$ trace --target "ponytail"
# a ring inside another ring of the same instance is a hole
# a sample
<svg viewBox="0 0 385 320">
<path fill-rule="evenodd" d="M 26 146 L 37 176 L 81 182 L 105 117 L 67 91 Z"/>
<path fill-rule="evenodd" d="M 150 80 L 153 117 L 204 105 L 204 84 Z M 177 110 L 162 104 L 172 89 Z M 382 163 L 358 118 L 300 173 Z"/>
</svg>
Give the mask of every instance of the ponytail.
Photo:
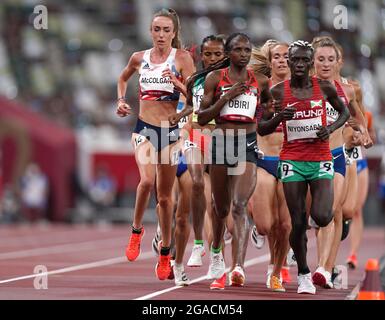
<svg viewBox="0 0 385 320">
<path fill-rule="evenodd" d="M 229 66 L 230 64 L 230 60 L 227 56 L 225 58 L 219 61 L 215 64 L 211 66 L 206 69 L 198 71 L 191 75 L 187 81 L 186 88 L 187 88 L 187 92 L 191 92 L 194 83 L 197 79 L 202 78 L 206 78 L 207 74 L 213 71 L 225 68 Z"/>
</svg>

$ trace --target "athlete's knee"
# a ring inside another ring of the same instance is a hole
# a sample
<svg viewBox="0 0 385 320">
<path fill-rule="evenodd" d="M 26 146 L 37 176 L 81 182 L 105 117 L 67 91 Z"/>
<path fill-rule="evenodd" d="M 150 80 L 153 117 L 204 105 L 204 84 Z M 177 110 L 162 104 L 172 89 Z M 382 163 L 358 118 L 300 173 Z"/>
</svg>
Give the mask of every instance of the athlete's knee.
<svg viewBox="0 0 385 320">
<path fill-rule="evenodd" d="M 177 217 L 176 218 L 176 225 L 178 229 L 183 230 L 187 229 L 188 225 L 188 215 L 181 215 Z"/>
<path fill-rule="evenodd" d="M 229 208 L 230 210 L 229 206 L 226 206 L 222 205 L 220 206 L 216 206 L 214 212 L 220 219 L 222 219 L 226 218 L 229 213 Z"/>
<path fill-rule="evenodd" d="M 232 207 L 232 214 L 235 216 L 241 216 L 246 213 L 247 207 L 247 201 L 245 200 L 233 200 Z"/>
<path fill-rule="evenodd" d="M 154 180 L 150 178 L 142 178 L 139 183 L 138 188 L 143 189 L 141 190 L 151 191 L 151 190 L 154 186 Z"/>
<path fill-rule="evenodd" d="M 282 236 L 282 237 L 286 237 L 290 234 L 292 227 L 291 222 L 289 219 L 288 221 L 284 221 L 279 223 L 278 230 L 277 229 L 278 234 Z"/>
<path fill-rule="evenodd" d="M 192 187 L 193 193 L 198 194 L 204 194 L 204 181 L 203 177 L 194 177 L 192 184 Z"/>
<path fill-rule="evenodd" d="M 169 197 L 161 195 L 158 195 L 158 203 L 160 208 L 167 208 L 172 206 L 172 199 Z"/>
<path fill-rule="evenodd" d="M 333 213 L 331 209 L 330 211 L 320 214 L 312 216 L 312 217 L 316 224 L 320 227 L 326 227 L 333 219 Z"/>
</svg>

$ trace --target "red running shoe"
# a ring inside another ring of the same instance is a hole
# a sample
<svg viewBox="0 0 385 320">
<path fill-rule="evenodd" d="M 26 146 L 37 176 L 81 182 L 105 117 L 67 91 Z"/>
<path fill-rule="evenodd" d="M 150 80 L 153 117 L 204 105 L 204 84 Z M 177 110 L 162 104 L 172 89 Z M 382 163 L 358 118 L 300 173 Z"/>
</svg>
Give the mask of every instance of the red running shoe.
<svg viewBox="0 0 385 320">
<path fill-rule="evenodd" d="M 347 264 L 350 269 L 354 269 L 356 268 L 358 263 L 357 258 L 355 254 L 352 254 L 347 260 Z"/>
<path fill-rule="evenodd" d="M 282 267 L 281 272 L 282 283 L 290 283 L 291 281 L 291 277 L 289 271 L 289 267 Z"/>
<path fill-rule="evenodd" d="M 172 270 L 170 262 L 171 255 L 170 254 L 168 255 L 159 255 L 159 259 L 157 263 L 155 268 L 155 272 L 159 280 L 161 280 L 170 279 Z"/>
<path fill-rule="evenodd" d="M 126 256 L 129 261 L 135 261 L 140 254 L 141 250 L 140 247 L 142 238 L 145 232 L 143 225 L 142 227 L 141 232 L 142 233 L 138 234 L 132 232 L 127 246 L 126 249 Z"/>
<path fill-rule="evenodd" d="M 218 279 L 215 279 L 210 285 L 210 289 L 213 290 L 224 290 L 226 281 L 226 273 L 224 273 L 222 277 Z"/>
</svg>

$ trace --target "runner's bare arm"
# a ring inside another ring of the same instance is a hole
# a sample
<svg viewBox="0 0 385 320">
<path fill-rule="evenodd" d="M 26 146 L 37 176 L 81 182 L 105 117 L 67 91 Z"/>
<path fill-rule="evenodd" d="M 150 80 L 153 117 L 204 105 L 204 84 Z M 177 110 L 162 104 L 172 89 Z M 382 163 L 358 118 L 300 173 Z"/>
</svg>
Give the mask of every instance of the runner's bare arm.
<svg viewBox="0 0 385 320">
<path fill-rule="evenodd" d="M 262 136 L 270 134 L 274 132 L 277 127 L 284 119 L 289 120 L 294 116 L 295 107 L 287 107 L 283 109 L 282 108 L 281 104 L 283 100 L 283 84 L 281 83 L 273 87 L 272 87 L 270 91 L 273 99 L 273 103 L 261 104 L 264 108 L 263 114 L 261 119 L 258 124 L 258 134 Z M 273 115 L 276 113 L 276 116 Z"/>
<path fill-rule="evenodd" d="M 345 84 L 344 89 L 346 89 L 347 96 L 349 97 L 349 102 L 348 106 L 350 113 L 356 124 L 356 128 L 352 127 L 358 131 L 362 134 L 362 141 L 365 148 L 368 148 L 372 146 L 373 142 L 369 134 L 365 118 L 357 102 L 357 101 L 354 88 L 350 85 L 346 85 Z"/>
<path fill-rule="evenodd" d="M 214 103 L 213 102 L 216 88 L 218 83 L 219 83 L 220 71 L 216 70 L 208 74 L 205 81 L 204 94 L 201 102 L 200 107 L 198 114 L 198 121 L 201 126 L 205 125 L 213 119 L 215 119 L 219 114 L 224 105 L 232 99 L 241 94 L 245 92 L 248 88 L 245 82 L 239 82 L 233 85 L 231 89 L 229 90 L 223 95 Z"/>
<path fill-rule="evenodd" d="M 117 114 L 122 117 L 129 115 L 131 111 L 131 107 L 126 103 L 125 98 L 127 87 L 127 82 L 132 75 L 139 70 L 140 64 L 143 57 L 144 52 L 143 51 L 139 52 L 135 52 L 130 58 L 128 63 L 120 75 L 118 82 L 117 89 L 118 101 Z"/>
</svg>

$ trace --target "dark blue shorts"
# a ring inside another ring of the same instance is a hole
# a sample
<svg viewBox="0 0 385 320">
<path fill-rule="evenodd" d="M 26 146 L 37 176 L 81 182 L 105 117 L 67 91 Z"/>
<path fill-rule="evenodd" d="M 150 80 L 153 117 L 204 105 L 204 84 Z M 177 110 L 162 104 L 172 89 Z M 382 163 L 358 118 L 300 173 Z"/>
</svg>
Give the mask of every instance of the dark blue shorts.
<svg viewBox="0 0 385 320">
<path fill-rule="evenodd" d="M 134 132 L 140 135 L 145 137 L 154 147 L 157 152 L 179 140 L 179 130 L 178 125 L 168 128 L 158 127 L 147 123 L 138 118 Z"/>
<path fill-rule="evenodd" d="M 176 175 L 178 178 L 182 176 L 184 172 L 186 172 L 188 168 L 187 166 L 187 162 L 185 156 L 181 153 L 180 152 L 178 163 L 177 171 Z"/>
<path fill-rule="evenodd" d="M 265 170 L 270 174 L 276 178 L 277 178 L 277 174 L 279 159 L 279 157 L 269 156 L 264 156 L 264 158 L 262 159 L 258 159 L 257 162 L 257 166 L 264 169 Z"/>
<path fill-rule="evenodd" d="M 369 167 L 368 166 L 367 159 L 363 159 L 361 160 L 357 160 L 357 174 L 358 174 L 365 169 Z"/>
<path fill-rule="evenodd" d="M 343 176 L 345 177 L 346 171 L 346 167 L 345 156 L 344 151 L 342 146 L 331 150 L 331 152 L 333 157 L 334 167 L 334 171 L 335 173 L 339 173 Z"/>
</svg>

